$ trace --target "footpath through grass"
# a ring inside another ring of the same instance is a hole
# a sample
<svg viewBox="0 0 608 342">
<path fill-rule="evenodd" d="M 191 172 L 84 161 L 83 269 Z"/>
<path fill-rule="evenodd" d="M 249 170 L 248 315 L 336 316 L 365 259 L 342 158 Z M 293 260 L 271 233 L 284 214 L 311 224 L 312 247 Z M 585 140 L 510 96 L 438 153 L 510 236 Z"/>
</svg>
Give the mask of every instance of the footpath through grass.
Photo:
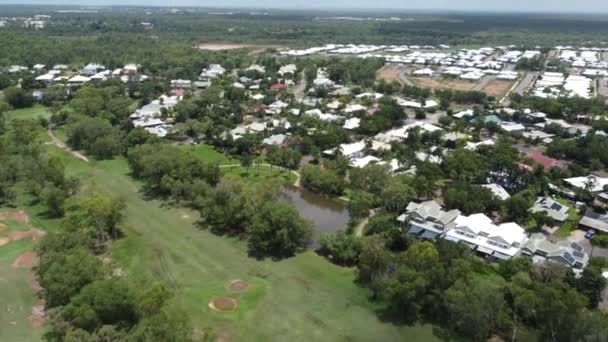
<svg viewBox="0 0 608 342">
<path fill-rule="evenodd" d="M 175 208 L 157 200 L 144 200 L 139 192 L 140 186 L 128 176 L 128 167 L 124 159 L 87 164 L 61 153 L 65 156 L 69 173 L 80 177 L 84 193 L 97 191 L 124 198 L 127 204 L 124 228 L 126 236 L 115 243 L 112 249 L 112 256 L 116 265 L 124 268 L 128 276 L 143 288 L 148 287 L 155 281 L 161 281 L 174 288 L 177 294 L 172 305 L 189 313 L 197 330 L 212 328 L 216 334 L 238 341 L 421 341 L 435 341 L 431 326 L 400 326 L 381 322 L 375 312 L 377 308 L 367 300 L 367 291 L 354 283 L 354 270 L 335 266 L 311 252 L 278 262 L 268 260 L 260 261 L 247 257 L 245 242 L 214 235 L 194 228 L 197 213 L 181 208 Z M 239 300 L 236 310 L 229 312 L 217 312 L 210 309 L 207 304 L 214 298 L 228 295 Z M 241 279 L 251 284 L 247 292 L 233 293 L 227 287 L 234 279 Z"/>
</svg>

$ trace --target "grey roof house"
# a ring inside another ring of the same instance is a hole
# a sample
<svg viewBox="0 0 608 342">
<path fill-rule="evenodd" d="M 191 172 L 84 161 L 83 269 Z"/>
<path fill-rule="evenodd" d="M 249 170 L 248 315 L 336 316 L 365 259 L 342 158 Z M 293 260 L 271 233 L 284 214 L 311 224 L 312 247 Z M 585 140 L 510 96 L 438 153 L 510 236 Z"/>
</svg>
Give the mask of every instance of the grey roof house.
<svg viewBox="0 0 608 342">
<path fill-rule="evenodd" d="M 439 204 L 432 200 L 421 203 L 410 202 L 406 208 L 406 212 L 398 217 L 396 220 L 404 224 L 409 222 L 409 233 L 417 236 L 422 239 L 427 239 L 434 240 L 437 236 L 441 236 L 455 225 L 455 220 L 460 214 L 459 210 L 444 211 Z"/>
<path fill-rule="evenodd" d="M 562 223 L 568 219 L 569 215 L 569 207 L 558 202 L 549 197 L 539 197 L 534 204 L 529 210 L 532 213 L 544 212 L 552 219 L 557 222 Z"/>
<path fill-rule="evenodd" d="M 546 260 L 559 263 L 569 267 L 581 270 L 586 266 L 589 260 L 589 256 L 585 251 L 582 246 L 575 242 L 567 240 L 563 240 L 556 243 L 550 242 L 542 233 L 538 233 L 532 235 L 522 247 L 522 254 L 532 257 L 535 262 L 538 262 Z"/>
<path fill-rule="evenodd" d="M 601 232 L 608 233 L 608 214 L 601 214 L 588 210 L 582 218 L 579 223 L 580 226 L 587 229 L 594 229 Z"/>
</svg>

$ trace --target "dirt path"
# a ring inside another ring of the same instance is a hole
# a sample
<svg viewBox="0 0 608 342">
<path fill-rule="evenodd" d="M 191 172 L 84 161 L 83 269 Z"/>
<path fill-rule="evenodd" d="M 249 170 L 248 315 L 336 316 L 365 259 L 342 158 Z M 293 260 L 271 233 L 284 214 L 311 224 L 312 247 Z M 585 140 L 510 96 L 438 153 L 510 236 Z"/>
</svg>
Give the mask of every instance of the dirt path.
<svg viewBox="0 0 608 342">
<path fill-rule="evenodd" d="M 305 78 L 304 72 L 301 72 L 300 76 L 300 80 L 298 84 L 294 89 L 294 96 L 298 99 L 303 99 L 305 96 L 305 91 L 307 83 L 306 79 Z"/>
<path fill-rule="evenodd" d="M 55 145 L 57 147 L 71 154 L 75 157 L 84 161 L 88 163 L 89 162 L 88 158 L 79 152 L 71 149 L 62 141 L 55 136 L 51 128 L 49 127 L 47 131 L 48 136 L 51 138 L 51 142 L 49 144 Z"/>
<path fill-rule="evenodd" d="M 355 229 L 355 236 L 360 237 L 364 236 L 363 235 L 363 232 L 365 228 L 369 222 L 369 220 L 375 216 L 376 215 L 376 211 L 374 210 L 370 210 L 369 216 L 359 223 Z"/>
<path fill-rule="evenodd" d="M 299 172 L 294 170 L 289 170 L 285 168 L 278 166 L 268 164 L 264 163 L 266 164 L 259 164 L 260 166 L 267 167 L 272 167 L 276 168 L 280 170 L 287 170 L 291 172 L 292 174 L 296 176 L 296 179 L 293 185 L 294 186 L 299 188 L 301 185 L 301 176 Z M 238 164 L 227 164 L 223 165 L 218 166 L 221 168 L 225 168 L 242 167 L 242 165 Z M 254 165 L 251 166 L 254 167 Z"/>
</svg>

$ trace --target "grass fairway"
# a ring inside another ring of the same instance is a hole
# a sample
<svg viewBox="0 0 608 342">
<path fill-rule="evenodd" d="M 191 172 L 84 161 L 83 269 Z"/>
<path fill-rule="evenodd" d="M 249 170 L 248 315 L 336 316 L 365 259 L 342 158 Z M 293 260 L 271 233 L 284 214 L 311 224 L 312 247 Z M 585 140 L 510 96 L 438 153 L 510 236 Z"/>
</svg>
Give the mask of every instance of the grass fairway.
<svg viewBox="0 0 608 342">
<path fill-rule="evenodd" d="M 47 108 L 41 105 L 37 105 L 30 108 L 18 109 L 9 111 L 3 114 L 7 121 L 18 119 L 33 119 L 44 118 L 49 119 L 52 114 Z"/>
<path fill-rule="evenodd" d="M 126 236 L 112 244 L 113 267 L 122 267 L 139 288 L 146 288 L 155 282 L 162 282 L 175 289 L 176 295 L 172 302 L 173 307 L 188 313 L 195 328 L 200 331 L 210 328 L 219 336 L 235 341 L 435 341 L 430 325 L 400 326 L 382 322 L 377 317 L 374 305 L 368 301 L 367 291 L 354 283 L 355 274 L 352 269 L 338 267 L 311 252 L 278 262 L 268 260 L 260 261 L 247 257 L 246 245 L 243 241 L 217 236 L 193 227 L 198 213 L 154 200 L 144 200 L 139 191 L 140 185 L 129 177 L 129 170 L 125 159 L 86 163 L 75 158 L 49 145 L 49 150 L 65 159 L 68 173 L 81 178 L 81 193 L 100 192 L 124 198 L 127 204 L 125 212 L 126 222 L 122 225 Z M 208 303 L 216 297 L 229 296 L 238 300 L 238 305 L 233 312 L 218 312 L 209 308 Z M 247 291 L 236 293 L 229 290 L 230 281 L 240 278 L 250 284 Z M 56 221 L 39 220 L 39 224 L 56 230 Z"/>
<path fill-rule="evenodd" d="M 36 299 L 34 290 L 28 282 L 29 276 L 29 270 L 12 266 L 16 259 L 34 246 L 34 242 L 30 238 L 17 241 L 12 241 L 5 245 L 0 247 L 0 341 L 36 341 L 40 340 L 43 332 L 43 328 L 33 329 L 28 322 L 28 318 L 32 312 L 32 308 L 36 303 Z M 0 232 L 0 237 L 6 237 L 11 231 L 24 230 L 30 229 L 24 225 L 17 222 L 9 221 L 4 221 L 6 228 Z"/>
</svg>

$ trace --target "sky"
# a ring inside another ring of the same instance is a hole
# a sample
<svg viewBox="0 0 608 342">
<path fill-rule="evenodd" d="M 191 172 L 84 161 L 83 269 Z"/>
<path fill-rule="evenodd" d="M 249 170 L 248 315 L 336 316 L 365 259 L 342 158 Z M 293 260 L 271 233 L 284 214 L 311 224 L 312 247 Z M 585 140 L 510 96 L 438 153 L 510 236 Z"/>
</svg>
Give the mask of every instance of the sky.
<svg viewBox="0 0 608 342">
<path fill-rule="evenodd" d="M 503 11 L 563 12 L 571 12 L 608 13 L 608 0 L 578 0 L 574 1 L 568 0 L 0 0 L 0 4 L 45 4 L 68 5 L 92 5 L 96 6 L 109 5 L 173 6 L 230 7 L 304 9 L 308 10 L 321 9 L 395 9 L 465 11 Z"/>
</svg>

